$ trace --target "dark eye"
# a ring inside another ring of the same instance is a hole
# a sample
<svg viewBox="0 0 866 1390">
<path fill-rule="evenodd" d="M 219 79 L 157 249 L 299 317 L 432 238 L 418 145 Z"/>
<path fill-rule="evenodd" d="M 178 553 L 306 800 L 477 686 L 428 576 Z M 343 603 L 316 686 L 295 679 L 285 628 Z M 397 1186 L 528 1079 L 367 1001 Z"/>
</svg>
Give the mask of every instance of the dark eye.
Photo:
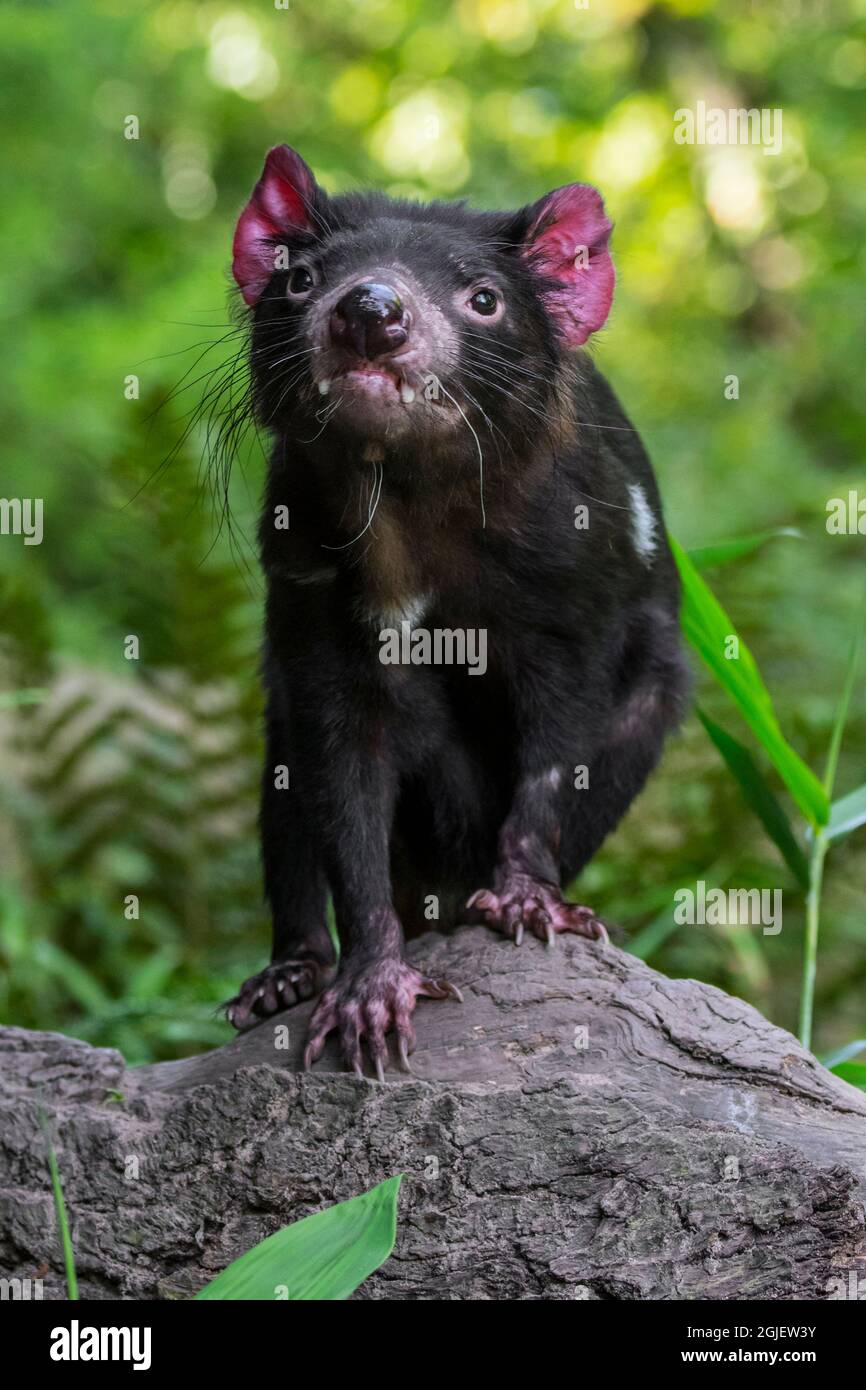
<svg viewBox="0 0 866 1390">
<path fill-rule="evenodd" d="M 314 279 L 309 269 L 303 266 L 298 266 L 291 272 L 288 283 L 290 292 L 295 295 L 303 295 L 309 292 L 314 286 Z"/>
<path fill-rule="evenodd" d="M 483 316 L 490 316 L 496 313 L 498 305 L 498 299 L 496 293 L 492 290 L 484 288 L 475 292 L 469 300 L 470 307 L 477 313 Z"/>
</svg>

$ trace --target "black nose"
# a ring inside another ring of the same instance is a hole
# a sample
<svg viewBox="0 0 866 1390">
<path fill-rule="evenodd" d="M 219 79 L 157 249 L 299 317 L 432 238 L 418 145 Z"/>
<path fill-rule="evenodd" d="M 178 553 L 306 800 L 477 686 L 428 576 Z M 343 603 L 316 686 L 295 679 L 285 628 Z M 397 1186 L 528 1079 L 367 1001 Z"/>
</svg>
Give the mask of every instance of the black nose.
<svg viewBox="0 0 866 1390">
<path fill-rule="evenodd" d="M 330 333 L 333 344 L 353 351 L 360 358 L 371 360 L 387 355 L 402 346 L 408 339 L 409 317 L 396 290 L 389 285 L 375 282 L 364 282 L 355 286 L 340 299 L 330 315 Z"/>
</svg>

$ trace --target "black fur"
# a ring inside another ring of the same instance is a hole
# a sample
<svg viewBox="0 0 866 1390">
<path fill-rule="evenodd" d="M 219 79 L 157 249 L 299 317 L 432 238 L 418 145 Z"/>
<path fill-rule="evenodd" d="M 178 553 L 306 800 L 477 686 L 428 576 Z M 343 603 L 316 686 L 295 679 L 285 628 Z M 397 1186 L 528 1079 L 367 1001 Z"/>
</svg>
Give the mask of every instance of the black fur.
<svg viewBox="0 0 866 1390">
<path fill-rule="evenodd" d="M 259 540 L 267 583 L 266 635 L 267 743 L 261 822 L 266 888 L 274 923 L 273 967 L 246 985 L 231 1007 L 239 1025 L 322 988 L 334 962 L 324 915 L 331 891 L 342 949 L 340 994 L 324 1022 L 339 1028 L 346 1056 L 357 1066 L 362 1033 L 379 1065 L 382 1030 L 401 1018 L 364 1013 L 371 999 L 370 964 L 401 959 L 402 932 L 431 926 L 429 900 L 439 898 L 441 926 L 466 920 L 465 901 L 478 888 L 541 884 L 555 893 L 582 869 L 640 791 L 681 711 L 686 683 L 678 633 L 678 586 L 649 459 L 613 393 L 585 353 L 563 349 L 542 297 L 546 284 L 520 248 L 539 206 L 508 214 L 473 212 L 461 205 L 415 205 L 366 194 L 329 199 L 317 191 L 312 232 L 286 236 L 293 257 L 316 262 L 323 291 L 357 269 L 401 263 L 450 320 L 459 340 L 459 360 L 443 386 L 463 405 L 468 423 L 439 432 L 422 411 L 406 433 L 382 439 L 379 463 L 364 452 L 369 439 L 325 405 L 312 384 L 314 362 L 304 352 L 303 310 L 286 301 L 287 271 L 277 271 L 252 313 L 251 359 L 258 419 L 275 437 Z M 389 581 L 429 596 L 424 628 L 487 629 L 488 669 L 482 677 L 457 666 L 382 666 L 378 625 L 365 616 Z M 508 313 L 487 329 L 461 321 L 449 306 L 460 286 L 481 279 L 503 287 Z M 656 520 L 656 549 L 648 560 L 635 550 L 630 484 L 639 483 Z M 365 526 L 379 468 L 382 490 L 373 524 Z M 290 768 L 290 790 L 273 787 L 278 764 Z M 290 508 L 289 530 L 274 528 L 275 508 Z M 575 789 L 575 768 L 588 766 L 588 788 Z M 578 506 L 588 508 L 588 528 L 574 526 Z M 479 452 L 483 455 L 483 523 Z"/>
</svg>

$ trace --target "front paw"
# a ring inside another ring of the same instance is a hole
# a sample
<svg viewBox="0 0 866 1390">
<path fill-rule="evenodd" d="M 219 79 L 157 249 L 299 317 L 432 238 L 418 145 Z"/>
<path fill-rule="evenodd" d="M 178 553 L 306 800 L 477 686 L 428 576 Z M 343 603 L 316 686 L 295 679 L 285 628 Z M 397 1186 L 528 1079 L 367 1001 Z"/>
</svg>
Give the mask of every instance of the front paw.
<svg viewBox="0 0 866 1390">
<path fill-rule="evenodd" d="M 325 965 L 313 957 L 299 957 L 274 963 L 244 982 L 236 996 L 224 1005 L 227 1020 L 240 1031 L 265 1018 L 288 1008 L 319 993 L 334 973 L 334 967 Z"/>
<path fill-rule="evenodd" d="M 328 1034 L 337 1029 L 343 1058 L 359 1077 L 364 1075 L 362 1045 L 365 1040 L 378 1080 L 383 1081 L 388 1058 L 386 1034 L 392 1030 L 396 1035 L 398 1056 L 403 1070 L 411 1070 L 408 1058 L 415 1045 L 415 1035 L 411 1017 L 419 997 L 442 999 L 450 997 L 462 1002 L 460 991 L 447 981 L 429 979 L 399 958 L 388 957 L 369 961 L 345 962 L 336 981 L 323 992 L 311 1018 L 303 1065 L 308 1069 L 321 1053 Z"/>
<path fill-rule="evenodd" d="M 519 946 L 526 927 L 551 947 L 555 944 L 556 934 L 570 932 L 607 944 L 609 940 L 607 930 L 591 908 L 564 901 L 559 890 L 523 874 L 516 874 L 505 879 L 499 891 L 479 890 L 466 902 L 470 920 L 490 926 L 514 940 Z"/>
</svg>

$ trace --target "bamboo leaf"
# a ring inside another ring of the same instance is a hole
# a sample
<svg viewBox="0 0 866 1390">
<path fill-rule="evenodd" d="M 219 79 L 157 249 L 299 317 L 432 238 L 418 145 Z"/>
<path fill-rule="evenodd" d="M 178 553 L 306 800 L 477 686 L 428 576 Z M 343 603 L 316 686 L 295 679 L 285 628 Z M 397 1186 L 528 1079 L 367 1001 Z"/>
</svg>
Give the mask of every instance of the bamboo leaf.
<svg viewBox="0 0 866 1390">
<path fill-rule="evenodd" d="M 398 1174 L 367 1192 L 312 1215 L 273 1234 L 233 1262 L 195 1296 L 199 1300 L 274 1300 L 280 1287 L 288 1289 L 288 1301 L 329 1301 L 345 1299 L 390 1256 L 395 1241 L 397 1197 L 402 1175 Z"/>
<path fill-rule="evenodd" d="M 828 797 L 832 795 L 843 733 L 853 692 L 857 669 L 866 628 L 866 588 L 864 589 L 863 597 L 857 613 L 848 656 L 845 676 L 830 741 L 824 779 L 824 784 Z"/>
<path fill-rule="evenodd" d="M 851 1060 L 866 1050 L 866 1040 L 858 1039 L 838 1049 L 823 1059 L 823 1065 L 832 1070 L 840 1064 Z"/>
<path fill-rule="evenodd" d="M 832 1073 L 852 1085 L 866 1092 L 866 1064 L 850 1061 L 846 1061 L 831 1068 Z"/>
<path fill-rule="evenodd" d="M 701 547 L 691 548 L 688 552 L 689 557 L 694 565 L 701 570 L 725 564 L 749 554 L 773 539 L 784 537 L 802 538 L 802 532 L 793 527 L 781 527 Z"/>
<path fill-rule="evenodd" d="M 866 783 L 833 803 L 830 808 L 830 815 L 825 833 L 828 840 L 833 841 L 841 839 L 866 822 Z"/>
<path fill-rule="evenodd" d="M 725 650 L 729 639 L 737 636 L 730 619 L 683 549 L 671 537 L 671 547 L 682 579 L 683 593 L 681 621 L 684 632 L 714 676 L 733 700 L 745 720 L 764 748 L 799 808 L 813 825 L 825 825 L 829 812 L 828 797 L 819 780 L 785 739 L 778 724 L 770 697 L 754 659 L 745 642 L 738 638 L 738 655 L 736 659 L 726 659 Z"/>
<path fill-rule="evenodd" d="M 790 822 L 781 804 L 768 784 L 749 750 L 698 708 L 697 713 L 711 739 L 739 784 L 745 799 L 762 823 L 767 833 L 777 846 L 798 882 L 807 890 L 809 881 L 808 862 L 796 839 Z"/>
<path fill-rule="evenodd" d="M 804 1046 L 810 1047 L 817 962 L 821 899 L 825 856 L 831 841 L 826 826 L 822 826 L 814 838 L 810 858 L 810 885 L 806 901 L 806 932 L 804 944 L 803 973 L 799 1014 L 799 1034 Z M 844 679 L 830 740 L 823 782 L 823 787 L 828 800 L 832 796 L 843 734 L 854 686 L 856 672 L 866 624 L 866 587 L 857 614 Z M 843 814 L 842 821 L 849 817 Z"/>
</svg>

